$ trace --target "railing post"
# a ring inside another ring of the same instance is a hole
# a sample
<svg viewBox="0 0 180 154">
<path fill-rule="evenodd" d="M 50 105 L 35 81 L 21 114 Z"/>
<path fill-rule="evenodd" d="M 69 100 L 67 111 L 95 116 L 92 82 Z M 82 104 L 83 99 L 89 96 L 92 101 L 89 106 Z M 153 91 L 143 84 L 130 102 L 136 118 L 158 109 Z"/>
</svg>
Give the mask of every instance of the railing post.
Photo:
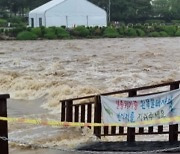
<svg viewBox="0 0 180 154">
<path fill-rule="evenodd" d="M 92 104 L 88 104 L 87 111 L 88 109 L 87 114 L 87 122 L 90 123 L 92 122 Z M 93 127 L 89 126 L 90 129 Z"/>
<path fill-rule="evenodd" d="M 72 100 L 68 100 L 67 102 L 66 100 L 66 122 L 72 122 L 73 116 L 72 118 L 73 113 L 73 109 L 72 104 L 73 106 L 73 101 Z"/>
<path fill-rule="evenodd" d="M 82 104 L 81 107 L 81 122 L 84 123 L 85 123 L 85 105 Z"/>
<path fill-rule="evenodd" d="M 60 102 L 61 104 L 60 103 L 61 107 L 61 121 L 64 122 L 65 120 L 65 110 L 66 112 L 65 107 L 65 101 Z"/>
<path fill-rule="evenodd" d="M 0 95 L 0 117 L 7 117 L 7 99 L 11 97 L 7 94 L 8 95 Z M 6 121 L 0 121 L 0 137 L 4 137 L 8 138 L 8 122 Z M 7 140 L 5 141 L 1 139 L 0 140 L 0 153 L 4 154 L 8 154 L 9 153 L 8 146 L 8 142 Z"/>
<path fill-rule="evenodd" d="M 176 125 L 169 125 L 169 142 L 174 142 L 178 141 L 178 124 L 174 124 Z M 170 85 L 170 90 L 180 89 L 179 88 L 179 83 L 174 83 Z"/>
<path fill-rule="evenodd" d="M 101 100 L 100 96 L 95 96 L 95 100 L 94 115 L 94 122 L 97 123 L 101 123 Z M 94 134 L 99 138 L 101 138 L 101 127 L 94 127 Z"/>
<path fill-rule="evenodd" d="M 127 130 L 127 142 L 134 142 L 135 140 L 135 128 L 132 128 L 128 127 Z M 130 91 L 129 93 L 129 97 L 133 97 L 137 95 L 137 91 L 133 90 L 135 91 Z"/>
<path fill-rule="evenodd" d="M 75 112 L 74 110 L 75 113 L 74 114 L 75 118 L 74 116 L 74 122 L 79 122 L 79 104 L 75 106 L 74 107 Z"/>
</svg>

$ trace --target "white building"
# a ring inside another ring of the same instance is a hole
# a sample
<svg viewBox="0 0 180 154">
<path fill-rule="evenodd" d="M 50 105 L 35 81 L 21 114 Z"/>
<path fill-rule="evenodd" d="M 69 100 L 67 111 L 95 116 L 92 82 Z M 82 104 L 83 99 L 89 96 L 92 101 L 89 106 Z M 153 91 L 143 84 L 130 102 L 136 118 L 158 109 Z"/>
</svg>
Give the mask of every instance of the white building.
<svg viewBox="0 0 180 154">
<path fill-rule="evenodd" d="M 107 26 L 107 16 L 106 11 L 102 9 L 90 2 L 86 0 L 53 0 L 29 12 L 29 26 L 34 27 L 38 27 L 43 26 L 47 27 L 54 26 L 60 27 L 61 26 L 71 27 L 83 25 L 86 26 Z"/>
</svg>

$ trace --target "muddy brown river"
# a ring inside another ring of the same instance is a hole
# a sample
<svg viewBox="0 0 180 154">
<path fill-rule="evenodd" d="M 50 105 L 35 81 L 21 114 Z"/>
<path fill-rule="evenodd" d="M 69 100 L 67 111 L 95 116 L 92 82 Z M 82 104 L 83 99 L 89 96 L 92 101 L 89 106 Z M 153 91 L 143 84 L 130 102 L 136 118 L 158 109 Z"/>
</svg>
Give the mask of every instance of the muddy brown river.
<svg viewBox="0 0 180 154">
<path fill-rule="evenodd" d="M 180 37 L 178 38 L 129 38 L 107 39 L 66 40 L 60 40 L 50 41 L 46 40 L 40 41 L 0 41 L 0 94 L 9 93 L 11 98 L 8 102 L 8 115 L 13 117 L 41 118 L 50 120 L 53 119 L 58 120 L 60 111 L 59 108 L 59 100 L 104 92 L 108 92 L 141 86 L 177 80 L 180 80 Z M 41 144 L 53 147 L 59 147 L 65 149 L 73 149 L 83 143 L 93 142 L 98 140 L 87 130 L 82 130 L 79 128 L 54 128 L 42 126 L 12 124 L 9 124 L 9 136 L 11 139 L 34 144 Z M 11 153 L 29 154 L 30 153 L 43 153 L 26 146 L 15 143 L 10 143 L 10 149 Z M 159 136 L 145 138 L 147 140 L 156 140 Z M 104 141 L 116 140 L 108 136 Z M 160 140 L 165 140 L 167 136 L 163 136 Z M 144 138 L 139 137 L 138 141 Z M 51 150 L 46 154 L 51 154 Z M 120 136 L 117 140 L 121 140 Z"/>
</svg>

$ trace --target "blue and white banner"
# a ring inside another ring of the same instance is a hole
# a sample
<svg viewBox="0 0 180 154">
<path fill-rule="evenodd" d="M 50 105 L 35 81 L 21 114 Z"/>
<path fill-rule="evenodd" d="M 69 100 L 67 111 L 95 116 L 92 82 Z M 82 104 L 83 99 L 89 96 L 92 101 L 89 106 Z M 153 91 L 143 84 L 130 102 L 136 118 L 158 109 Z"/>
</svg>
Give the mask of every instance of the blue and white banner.
<svg viewBox="0 0 180 154">
<path fill-rule="evenodd" d="M 161 120 L 161 124 L 169 124 L 172 122 L 167 120 L 162 121 L 162 119 L 164 119 L 176 117 L 180 116 L 180 89 L 179 89 L 167 92 L 153 95 L 138 97 L 119 98 L 107 96 L 101 96 L 102 114 L 102 118 L 104 123 L 109 124 L 117 123 L 120 125 L 132 124 L 132 127 L 133 126 L 140 127 L 147 126 L 158 125 L 158 120 Z M 173 120 L 172 123 L 174 123 Z"/>
</svg>

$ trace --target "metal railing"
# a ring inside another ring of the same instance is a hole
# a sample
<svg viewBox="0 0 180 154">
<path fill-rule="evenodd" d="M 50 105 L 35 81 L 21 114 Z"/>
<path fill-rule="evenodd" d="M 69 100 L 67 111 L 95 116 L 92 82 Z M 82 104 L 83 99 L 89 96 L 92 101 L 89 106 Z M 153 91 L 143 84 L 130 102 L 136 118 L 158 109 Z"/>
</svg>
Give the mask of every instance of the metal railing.
<svg viewBox="0 0 180 154">
<path fill-rule="evenodd" d="M 129 97 L 134 97 L 143 96 L 160 93 L 167 91 L 170 91 L 175 89 L 179 89 L 179 87 L 180 81 L 173 81 L 175 82 L 171 82 L 154 85 L 129 89 L 118 91 L 106 93 L 104 93 L 97 95 L 93 95 L 82 97 L 63 100 L 59 101 L 61 102 L 61 121 L 72 122 L 99 123 L 103 122 L 101 120 L 101 104 L 100 95 L 106 95 L 106 96 L 110 95 L 125 94 Z M 110 127 L 106 126 L 102 127 L 96 127 L 92 128 L 94 133 L 97 137 L 101 138 L 101 136 L 112 136 L 123 135 L 127 135 L 127 141 L 130 142 L 134 142 L 135 140 L 135 135 L 141 135 L 162 134 L 169 134 L 169 142 L 173 142 L 178 140 L 178 126 L 177 124 L 175 125 L 169 125 L 169 129 L 168 131 L 163 129 L 163 126 L 158 126 L 158 130 L 154 132 L 154 127 L 148 127 L 148 131 L 145 131 L 144 127 L 140 128 L 129 128 L 131 127 L 126 128 L 127 132 L 126 130 L 125 132 L 125 127 L 118 127 L 114 126 Z M 160 88 L 162 89 L 157 89 Z"/>
</svg>

